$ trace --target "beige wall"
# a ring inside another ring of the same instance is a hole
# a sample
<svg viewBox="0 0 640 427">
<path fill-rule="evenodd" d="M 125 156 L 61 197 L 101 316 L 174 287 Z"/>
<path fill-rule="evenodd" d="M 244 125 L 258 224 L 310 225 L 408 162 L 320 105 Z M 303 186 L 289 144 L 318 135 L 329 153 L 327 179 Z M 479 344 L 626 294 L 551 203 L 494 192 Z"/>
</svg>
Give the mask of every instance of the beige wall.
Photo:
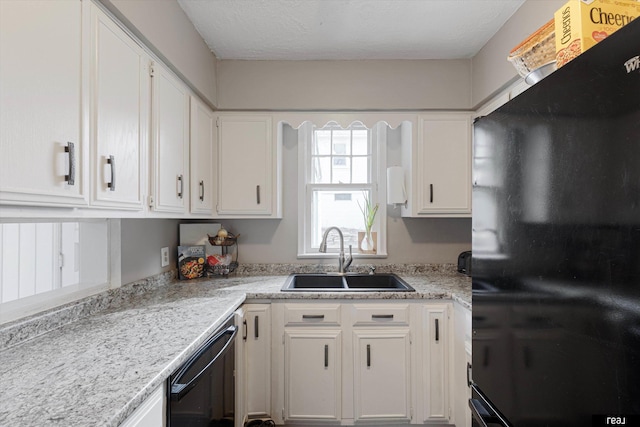
<svg viewBox="0 0 640 427">
<path fill-rule="evenodd" d="M 216 59 L 186 15 L 175 0 L 100 0 L 104 5 L 121 20 L 162 59 L 202 97 L 213 106 L 217 105 L 216 76 Z"/>
<path fill-rule="evenodd" d="M 306 110 L 471 109 L 518 77 L 515 70 L 506 60 L 507 53 L 518 43 L 550 19 L 554 12 L 565 0 L 528 0 L 472 60 L 437 61 L 218 61 L 217 77 L 219 90 L 215 91 L 215 60 L 186 18 L 174 0 L 103 0 L 113 5 L 193 83 L 202 88 L 209 88 L 208 98 L 221 109 Z M 287 127 L 283 150 L 284 180 L 284 214 L 282 220 L 213 220 L 242 235 L 240 242 L 240 263 L 319 263 L 319 260 L 297 260 L 297 132 Z M 387 225 L 389 258 L 374 260 L 357 260 L 356 264 L 387 263 L 430 263 L 455 262 L 458 252 L 471 249 L 471 219 L 402 219 L 397 211 L 389 208 Z M 175 256 L 179 220 L 122 220 L 122 282 L 126 283 L 161 272 L 159 251 L 161 246 L 170 246 L 171 256 Z M 183 45 L 203 45 L 205 50 L 197 49 L 197 54 Z M 153 2 L 154 14 L 148 13 Z M 322 262 L 330 264 L 336 261 L 332 259 Z"/>
<path fill-rule="evenodd" d="M 522 41 L 552 18 L 555 11 L 564 4 L 567 0 L 527 0 L 510 19 L 479 52 L 472 60 L 472 107 L 477 108 L 498 91 L 517 79 L 518 75 L 514 67 L 507 60 L 508 53 Z"/>
<path fill-rule="evenodd" d="M 171 219 L 121 219 L 121 283 L 126 284 L 176 268 L 178 237 L 178 228 L 179 220 Z M 170 247 L 170 263 L 168 267 L 161 267 L 161 247 Z"/>
<path fill-rule="evenodd" d="M 392 60 L 364 61 L 258 61 L 218 60 L 218 105 L 220 109 L 233 110 L 329 110 L 460 109 L 469 109 L 471 102 L 471 60 L 414 60 L 396 61 Z"/>
</svg>

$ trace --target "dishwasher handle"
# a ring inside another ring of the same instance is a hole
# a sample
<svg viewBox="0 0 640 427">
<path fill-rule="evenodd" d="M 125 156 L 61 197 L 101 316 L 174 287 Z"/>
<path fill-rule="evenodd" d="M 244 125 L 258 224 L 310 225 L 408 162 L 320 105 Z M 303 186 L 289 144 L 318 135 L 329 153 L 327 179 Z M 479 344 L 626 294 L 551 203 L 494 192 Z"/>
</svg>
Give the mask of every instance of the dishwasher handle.
<svg viewBox="0 0 640 427">
<path fill-rule="evenodd" d="M 209 368 L 228 351 L 234 340 L 238 330 L 238 326 L 232 325 L 210 339 L 182 366 L 170 383 L 170 401 L 180 401 L 188 392 L 194 388 Z M 190 369 L 200 358 L 204 356 L 209 349 L 223 339 L 226 339 L 224 346 L 218 353 L 201 371 L 185 384 L 181 381 L 185 375 Z"/>
<path fill-rule="evenodd" d="M 478 395 L 479 399 L 469 399 L 469 404 L 474 420 L 482 427 L 488 427 L 489 425 L 498 425 L 502 427 L 514 427 L 497 409 L 477 386 L 476 384 L 472 383 L 471 385 L 472 391 Z"/>
</svg>

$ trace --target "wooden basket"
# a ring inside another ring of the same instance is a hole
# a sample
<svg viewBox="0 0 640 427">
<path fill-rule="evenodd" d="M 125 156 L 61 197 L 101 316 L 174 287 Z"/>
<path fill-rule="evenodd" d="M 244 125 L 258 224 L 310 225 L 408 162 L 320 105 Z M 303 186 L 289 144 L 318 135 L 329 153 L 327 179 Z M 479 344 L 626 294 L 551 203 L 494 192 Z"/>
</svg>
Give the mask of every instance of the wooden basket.
<svg viewBox="0 0 640 427">
<path fill-rule="evenodd" d="M 552 19 L 523 41 L 510 52 L 507 59 L 513 64 L 520 76 L 525 77 L 535 70 L 547 64 L 554 62 L 556 57 L 555 36 L 554 19 Z"/>
</svg>

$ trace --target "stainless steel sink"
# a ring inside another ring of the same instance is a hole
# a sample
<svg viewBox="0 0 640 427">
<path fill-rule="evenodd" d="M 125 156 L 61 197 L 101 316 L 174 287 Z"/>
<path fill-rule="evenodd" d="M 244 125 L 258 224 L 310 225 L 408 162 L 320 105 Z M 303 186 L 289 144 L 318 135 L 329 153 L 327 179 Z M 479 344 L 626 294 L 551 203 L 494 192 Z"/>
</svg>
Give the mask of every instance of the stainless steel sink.
<svg viewBox="0 0 640 427">
<path fill-rule="evenodd" d="M 309 292 L 390 292 L 413 292 L 416 290 L 395 274 L 348 274 L 344 275 L 332 274 L 290 274 L 281 290 L 286 291 Z"/>
</svg>

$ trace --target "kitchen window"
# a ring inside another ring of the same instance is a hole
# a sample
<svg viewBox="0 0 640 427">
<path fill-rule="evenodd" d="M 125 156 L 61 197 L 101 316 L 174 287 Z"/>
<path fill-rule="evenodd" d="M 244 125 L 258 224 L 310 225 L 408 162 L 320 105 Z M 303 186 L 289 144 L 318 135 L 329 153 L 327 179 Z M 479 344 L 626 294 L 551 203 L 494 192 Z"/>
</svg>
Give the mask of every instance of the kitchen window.
<svg viewBox="0 0 640 427">
<path fill-rule="evenodd" d="M 354 257 L 377 257 L 386 256 L 386 219 L 385 188 L 380 185 L 380 178 L 384 175 L 386 156 L 386 124 L 379 124 L 370 129 L 359 123 L 354 123 L 345 129 L 333 122 L 321 127 L 307 122 L 299 128 L 299 186 L 298 190 L 299 218 L 298 256 L 315 258 L 332 257 L 339 251 L 340 243 L 338 233 L 333 232 L 328 235 L 327 255 L 318 251 L 325 230 L 333 226 L 339 227 L 344 236 L 344 246 L 346 254 L 351 244 Z M 365 234 L 365 220 L 362 209 L 366 209 L 367 202 L 372 206 L 379 205 L 371 230 L 375 248 L 362 247 L 361 242 Z"/>
</svg>

